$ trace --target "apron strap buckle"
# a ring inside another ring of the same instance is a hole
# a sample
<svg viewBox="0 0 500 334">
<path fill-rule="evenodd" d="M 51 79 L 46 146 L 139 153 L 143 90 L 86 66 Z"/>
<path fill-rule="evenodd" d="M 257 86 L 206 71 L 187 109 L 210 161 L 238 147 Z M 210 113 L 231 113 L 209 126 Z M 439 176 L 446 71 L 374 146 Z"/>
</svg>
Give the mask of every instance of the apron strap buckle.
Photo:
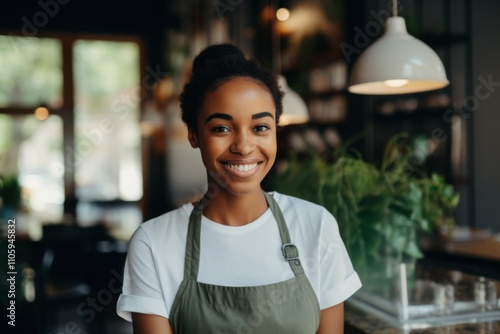
<svg viewBox="0 0 500 334">
<path fill-rule="evenodd" d="M 299 253 L 297 248 L 294 244 L 290 243 L 284 243 L 282 247 L 282 253 L 285 258 L 285 260 L 290 261 L 299 259 Z"/>
</svg>

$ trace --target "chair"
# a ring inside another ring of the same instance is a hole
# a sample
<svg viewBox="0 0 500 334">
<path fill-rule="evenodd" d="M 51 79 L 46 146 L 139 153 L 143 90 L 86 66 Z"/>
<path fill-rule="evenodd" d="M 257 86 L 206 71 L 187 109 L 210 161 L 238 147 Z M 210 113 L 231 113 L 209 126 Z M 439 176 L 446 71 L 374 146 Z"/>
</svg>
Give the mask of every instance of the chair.
<svg viewBox="0 0 500 334">
<path fill-rule="evenodd" d="M 41 255 L 38 284 L 38 295 L 42 311 L 41 322 L 40 326 L 44 329 L 44 333 L 55 333 L 64 332 L 66 326 L 84 329 L 81 333 L 103 333 L 99 328 L 103 326 L 97 321 L 90 321 L 85 317 L 83 310 L 95 293 L 92 283 L 93 277 L 95 244 L 101 240 L 110 239 L 102 225 L 87 227 L 60 225 L 45 225 L 43 229 L 43 237 L 40 251 Z"/>
</svg>

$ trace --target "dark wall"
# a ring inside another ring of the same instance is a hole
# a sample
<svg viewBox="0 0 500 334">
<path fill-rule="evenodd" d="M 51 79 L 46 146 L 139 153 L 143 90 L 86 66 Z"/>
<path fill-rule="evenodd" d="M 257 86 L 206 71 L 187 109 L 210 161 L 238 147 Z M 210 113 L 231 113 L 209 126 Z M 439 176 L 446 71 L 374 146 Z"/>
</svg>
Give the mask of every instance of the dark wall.
<svg viewBox="0 0 500 334">
<path fill-rule="evenodd" d="M 107 0 L 103 1 L 91 0 L 23 0 L 19 1 L 3 1 L 0 7 L 0 28 L 3 33 L 12 33 L 23 36 L 38 36 L 49 33 L 74 33 L 135 36 L 142 39 L 146 48 L 146 64 L 155 65 L 161 63 L 161 57 L 164 46 L 164 30 L 166 26 L 175 23 L 175 18 L 169 18 L 166 10 L 168 1 L 152 0 L 135 1 L 127 0 Z"/>
<path fill-rule="evenodd" d="M 165 32 L 170 27 L 179 26 L 178 17 L 168 13 L 168 0 L 144 0 L 140 1 L 120 0 L 20 0 L 16 1 L 3 1 L 0 6 L 0 34 L 41 37 L 56 34 L 82 34 L 92 38 L 107 37 L 131 37 L 140 39 L 144 48 L 144 69 L 148 66 L 159 72 L 166 72 L 166 61 L 163 55 L 167 46 Z M 151 158 L 150 168 L 146 172 L 157 181 L 152 187 L 146 187 L 146 198 L 150 198 L 144 218 L 164 212 L 165 204 L 170 202 L 165 193 L 164 170 L 164 155 L 158 155 Z M 74 212 L 74 202 L 67 199 L 65 204 L 68 212 Z"/>
<path fill-rule="evenodd" d="M 500 63 L 498 55 L 500 54 L 500 42 L 498 35 L 500 28 L 500 22 L 497 17 L 500 12 L 500 2 L 496 0 L 478 0 L 472 2 L 472 53 L 473 69 L 471 99 L 477 102 L 477 109 L 471 104 L 471 116 L 473 124 L 474 140 L 472 149 L 475 186 L 474 190 L 475 204 L 475 215 L 476 227 L 488 228 L 500 233 L 500 220 L 498 216 L 498 207 L 500 199 L 500 74 Z M 489 85 L 484 83 L 489 81 Z"/>
</svg>

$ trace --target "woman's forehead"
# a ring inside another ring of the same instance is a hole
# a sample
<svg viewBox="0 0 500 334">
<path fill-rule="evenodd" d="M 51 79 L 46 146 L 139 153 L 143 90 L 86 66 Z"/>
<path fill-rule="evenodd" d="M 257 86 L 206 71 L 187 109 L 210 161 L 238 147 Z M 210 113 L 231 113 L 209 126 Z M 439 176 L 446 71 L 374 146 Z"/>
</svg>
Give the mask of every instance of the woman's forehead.
<svg viewBox="0 0 500 334">
<path fill-rule="evenodd" d="M 272 104 L 274 110 L 275 109 L 273 96 L 272 95 L 267 88 L 257 81 L 252 79 L 242 78 L 235 78 L 222 84 L 215 90 L 206 96 L 204 100 L 204 107 L 208 107 L 213 104 L 217 105 L 232 104 L 240 104 L 249 103 L 258 105 L 259 104 L 269 105 Z"/>
</svg>

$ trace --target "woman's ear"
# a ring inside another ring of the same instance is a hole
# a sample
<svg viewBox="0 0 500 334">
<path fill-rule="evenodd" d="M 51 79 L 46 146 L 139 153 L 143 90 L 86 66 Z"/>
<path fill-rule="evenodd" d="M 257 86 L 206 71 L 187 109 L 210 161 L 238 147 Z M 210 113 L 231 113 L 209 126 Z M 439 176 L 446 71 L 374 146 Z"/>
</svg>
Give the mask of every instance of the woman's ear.
<svg viewBox="0 0 500 334">
<path fill-rule="evenodd" d="M 192 128 L 189 128 L 188 131 L 188 138 L 190 143 L 192 147 L 193 148 L 197 148 L 199 147 L 198 142 L 198 138 L 196 132 L 196 130 Z"/>
</svg>

